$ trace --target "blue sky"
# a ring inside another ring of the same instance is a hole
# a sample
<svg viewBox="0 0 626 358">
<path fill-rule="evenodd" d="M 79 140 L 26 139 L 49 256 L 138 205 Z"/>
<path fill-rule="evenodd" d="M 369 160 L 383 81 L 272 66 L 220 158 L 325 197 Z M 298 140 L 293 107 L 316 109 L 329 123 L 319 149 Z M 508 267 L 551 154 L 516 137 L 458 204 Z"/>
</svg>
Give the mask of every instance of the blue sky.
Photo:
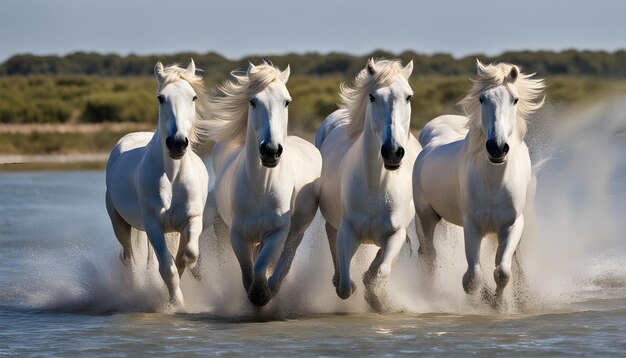
<svg viewBox="0 0 626 358">
<path fill-rule="evenodd" d="M 477 53 L 497 54 L 505 50 L 543 49 L 558 50 L 573 48 L 612 50 L 626 48 L 626 1 L 618 0 L 520 0 L 456 1 L 364 0 L 360 1 L 320 0 L 311 1 L 283 0 L 250 1 L 244 0 L 212 1 L 188 0 L 152 1 L 148 0 L 3 0 L 0 4 L 0 62 L 17 53 L 64 54 L 80 50 L 87 51 L 146 54 L 186 51 L 204 52 L 215 51 L 231 58 L 252 54 L 276 54 L 313 51 L 323 52 L 336 51 L 364 54 L 376 49 L 398 52 L 408 49 L 423 53 L 446 52 L 458 56 Z"/>
</svg>

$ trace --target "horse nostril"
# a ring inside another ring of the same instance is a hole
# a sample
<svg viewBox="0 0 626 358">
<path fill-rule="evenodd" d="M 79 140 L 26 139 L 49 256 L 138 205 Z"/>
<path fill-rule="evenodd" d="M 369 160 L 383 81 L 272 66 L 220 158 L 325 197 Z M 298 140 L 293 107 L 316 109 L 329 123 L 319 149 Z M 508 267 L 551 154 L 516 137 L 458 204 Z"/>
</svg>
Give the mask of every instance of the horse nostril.
<svg viewBox="0 0 626 358">
<path fill-rule="evenodd" d="M 398 159 L 402 159 L 405 153 L 405 151 L 403 147 L 399 147 L 396 152 L 396 156 Z"/>
<path fill-rule="evenodd" d="M 186 149 L 188 147 L 189 143 L 189 141 L 187 137 L 185 137 L 183 142 L 182 149 Z"/>
<path fill-rule="evenodd" d="M 509 146 L 506 142 L 502 148 L 502 152 L 505 154 L 507 154 L 509 150 Z"/>
<path fill-rule="evenodd" d="M 172 137 L 170 136 L 169 135 L 166 139 L 166 148 L 167 146 L 168 150 L 171 150 L 172 148 Z"/>
<path fill-rule="evenodd" d="M 277 157 L 280 157 L 282 154 L 283 150 L 283 146 L 280 144 L 278 144 L 278 148 L 276 154 Z"/>
<path fill-rule="evenodd" d="M 493 156 L 497 155 L 497 154 L 499 151 L 499 149 L 495 140 L 493 139 L 489 139 L 486 143 L 486 149 L 489 154 Z"/>
<path fill-rule="evenodd" d="M 381 146 L 381 155 L 383 159 L 387 159 L 388 158 L 388 154 L 385 146 L 383 146 L 385 145 Z"/>
</svg>

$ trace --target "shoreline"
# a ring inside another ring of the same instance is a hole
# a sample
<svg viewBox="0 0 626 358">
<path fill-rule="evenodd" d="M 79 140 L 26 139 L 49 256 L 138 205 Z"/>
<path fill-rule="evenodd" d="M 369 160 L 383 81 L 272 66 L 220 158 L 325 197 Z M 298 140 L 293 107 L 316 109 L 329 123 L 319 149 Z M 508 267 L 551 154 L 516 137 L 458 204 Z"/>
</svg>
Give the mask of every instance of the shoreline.
<svg viewBox="0 0 626 358">
<path fill-rule="evenodd" d="M 109 153 L 91 153 L 89 154 L 47 154 L 25 155 L 14 155 L 0 154 L 0 172 L 30 171 L 47 170 L 70 170 L 93 169 L 104 169 L 108 158 Z"/>
</svg>

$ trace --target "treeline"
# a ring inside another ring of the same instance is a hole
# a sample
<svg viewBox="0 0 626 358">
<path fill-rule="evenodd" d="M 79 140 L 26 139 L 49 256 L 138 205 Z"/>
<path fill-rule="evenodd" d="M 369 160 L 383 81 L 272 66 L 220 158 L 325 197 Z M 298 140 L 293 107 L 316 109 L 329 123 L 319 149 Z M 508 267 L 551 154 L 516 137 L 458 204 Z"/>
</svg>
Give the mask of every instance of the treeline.
<svg viewBox="0 0 626 358">
<path fill-rule="evenodd" d="M 216 53 L 180 53 L 172 55 L 148 55 L 144 56 L 89 53 L 79 52 L 63 56 L 39 56 L 27 54 L 13 56 L 0 65 L 0 76 L 31 75 L 90 75 L 124 77 L 130 76 L 137 77 L 151 75 L 154 64 L 159 60 L 165 64 L 176 63 L 187 63 L 190 58 L 194 59 L 198 68 L 204 69 L 206 78 L 223 79 L 233 69 L 245 67 L 249 60 L 257 64 L 263 58 L 283 67 L 290 63 L 293 75 L 322 76 L 333 75 L 347 77 L 351 77 L 363 67 L 367 57 L 399 58 L 405 62 L 414 60 L 414 75 L 469 76 L 473 71 L 476 57 L 485 62 L 504 61 L 519 64 L 525 71 L 536 72 L 542 76 L 588 76 L 626 79 L 626 49 L 613 52 L 568 50 L 560 52 L 542 51 L 528 51 L 506 52 L 496 56 L 472 55 L 457 59 L 448 54 L 440 54 L 426 55 L 408 51 L 399 54 L 377 51 L 365 56 L 356 56 L 344 53 L 319 54 L 315 53 L 247 57 L 236 60 L 230 60 Z"/>
<path fill-rule="evenodd" d="M 156 96 L 157 84 L 153 76 L 131 77 L 112 77 L 77 75 L 30 75 L 26 76 L 5 76 L 0 78 L 0 124 L 41 123 L 108 123 L 113 122 L 156 123 L 158 107 Z M 339 84 L 347 78 L 338 75 L 318 76 L 301 76 L 293 76 L 286 85 L 294 101 L 290 106 L 289 120 L 291 128 L 307 132 L 314 132 L 325 117 L 337 108 Z M 415 76 L 410 80 L 414 93 L 412 101 L 411 123 L 414 128 L 420 128 L 427 121 L 443 113 L 459 113 L 455 104 L 471 86 L 468 76 L 428 76 Z M 547 99 L 553 103 L 579 103 L 615 93 L 626 93 L 626 81 L 588 77 L 557 76 L 548 78 Z M 218 80 L 206 79 L 206 87 L 211 89 L 216 87 Z"/>
</svg>

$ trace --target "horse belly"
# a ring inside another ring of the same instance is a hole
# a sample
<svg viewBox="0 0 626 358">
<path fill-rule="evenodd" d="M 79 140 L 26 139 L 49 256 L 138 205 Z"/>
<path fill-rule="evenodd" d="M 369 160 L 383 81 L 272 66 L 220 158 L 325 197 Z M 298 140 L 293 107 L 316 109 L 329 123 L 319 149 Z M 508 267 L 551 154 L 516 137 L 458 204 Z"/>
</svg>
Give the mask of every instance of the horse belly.
<svg viewBox="0 0 626 358">
<path fill-rule="evenodd" d="M 457 225 L 462 226 L 463 222 L 462 213 L 460 207 L 460 200 L 458 184 L 458 174 L 455 160 L 447 155 L 441 155 L 433 151 L 427 158 L 426 162 L 422 163 L 419 178 L 422 194 L 422 198 L 414 198 L 414 200 L 421 200 L 425 199 L 438 215 L 447 221 Z"/>
<path fill-rule="evenodd" d="M 138 196 L 134 181 L 137 158 L 133 155 L 129 153 L 122 153 L 113 164 L 109 166 L 107 176 L 107 192 L 116 210 L 125 221 L 133 227 L 140 230 L 144 230 L 142 210 L 139 203 Z"/>
<path fill-rule="evenodd" d="M 320 178 L 320 193 L 319 204 L 320 210 L 326 221 L 330 223 L 333 227 L 338 228 L 341 218 L 342 194 L 341 183 L 342 179 L 341 174 L 341 162 L 342 156 L 336 154 L 336 152 L 331 150 L 325 150 L 323 153 L 323 159 L 322 170 Z M 327 140 L 333 140 L 331 135 Z M 328 145 L 332 143 L 324 143 Z"/>
</svg>

